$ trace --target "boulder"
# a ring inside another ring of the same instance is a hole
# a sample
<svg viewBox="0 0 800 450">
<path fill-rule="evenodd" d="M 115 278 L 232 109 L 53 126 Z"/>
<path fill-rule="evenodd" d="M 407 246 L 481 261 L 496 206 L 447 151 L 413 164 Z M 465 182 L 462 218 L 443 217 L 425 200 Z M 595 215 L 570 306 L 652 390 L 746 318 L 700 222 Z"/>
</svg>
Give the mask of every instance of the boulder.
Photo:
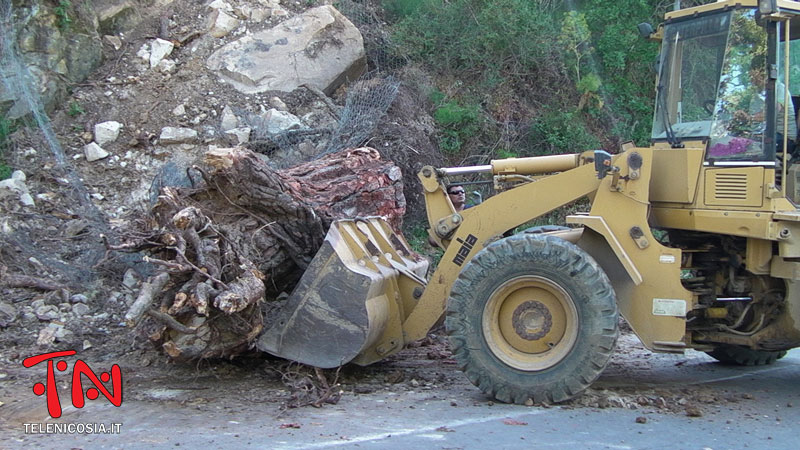
<svg viewBox="0 0 800 450">
<path fill-rule="evenodd" d="M 31 112 L 30 100 L 22 93 L 27 92 L 37 93 L 47 112 L 63 102 L 71 87 L 85 79 L 102 62 L 102 42 L 97 30 L 97 12 L 92 8 L 75 7 L 71 9 L 71 27 L 57 27 L 61 19 L 57 13 L 58 2 L 39 0 L 28 0 L 23 2 L 3 2 L 10 8 L 3 24 L 4 42 L 15 44 L 2 50 L 3 57 L 7 54 L 14 57 L 3 58 L 5 78 L 0 85 L 0 115 L 10 120 L 25 116 Z"/>
<path fill-rule="evenodd" d="M 346 80 L 358 78 L 366 68 L 366 60 L 363 39 L 357 28 L 333 6 L 327 5 L 311 9 L 270 29 L 243 37 L 224 46 L 211 55 L 207 61 L 207 66 L 233 85 L 239 91 L 249 94 L 273 90 L 289 92 L 304 84 L 308 84 L 330 94 Z"/>
</svg>

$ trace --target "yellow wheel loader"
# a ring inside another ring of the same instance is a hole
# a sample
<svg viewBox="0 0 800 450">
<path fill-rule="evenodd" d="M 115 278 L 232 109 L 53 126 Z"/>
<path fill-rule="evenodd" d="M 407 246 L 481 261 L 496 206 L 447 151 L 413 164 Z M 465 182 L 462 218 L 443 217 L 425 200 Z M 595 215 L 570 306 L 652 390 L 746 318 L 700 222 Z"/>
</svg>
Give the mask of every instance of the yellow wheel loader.
<svg viewBox="0 0 800 450">
<path fill-rule="evenodd" d="M 573 154 L 497 160 L 486 166 L 451 168 L 424 167 L 418 175 L 425 193 L 430 238 L 446 251 L 434 273 L 426 277 L 428 265 L 380 217 L 334 222 L 319 253 L 283 308 L 272 314 L 258 345 L 263 351 L 327 369 L 351 362 L 364 365 L 378 361 L 423 337 L 443 315 L 456 362 L 478 388 L 501 402 L 548 403 L 571 399 L 592 383 L 605 367 L 618 339 L 618 313 L 624 317 L 645 347 L 656 352 L 683 353 L 687 348 L 703 351 L 724 363 L 769 364 L 800 344 L 800 212 L 792 201 L 797 184 L 787 149 L 797 136 L 792 117 L 793 51 L 800 55 L 800 1 L 723 1 L 669 13 L 656 31 L 644 23 L 639 32 L 661 42 L 651 146 L 624 145 L 616 155 L 599 150 Z M 456 212 L 445 191 L 448 185 L 473 174 L 485 174 L 498 192 L 475 207 Z M 567 216 L 569 228 L 535 229 L 513 234 L 514 230 L 551 211 L 582 198 L 591 200 L 589 212 Z"/>
</svg>

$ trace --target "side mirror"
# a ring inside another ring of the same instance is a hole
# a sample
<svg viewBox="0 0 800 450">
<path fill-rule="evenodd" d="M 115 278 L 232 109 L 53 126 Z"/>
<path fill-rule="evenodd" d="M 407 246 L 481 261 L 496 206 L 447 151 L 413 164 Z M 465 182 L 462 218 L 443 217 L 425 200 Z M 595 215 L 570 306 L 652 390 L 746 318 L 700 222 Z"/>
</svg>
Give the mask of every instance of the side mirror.
<svg viewBox="0 0 800 450">
<path fill-rule="evenodd" d="M 649 23 L 641 23 L 637 25 L 640 37 L 644 38 L 648 38 L 652 35 L 654 31 L 652 25 Z"/>
</svg>

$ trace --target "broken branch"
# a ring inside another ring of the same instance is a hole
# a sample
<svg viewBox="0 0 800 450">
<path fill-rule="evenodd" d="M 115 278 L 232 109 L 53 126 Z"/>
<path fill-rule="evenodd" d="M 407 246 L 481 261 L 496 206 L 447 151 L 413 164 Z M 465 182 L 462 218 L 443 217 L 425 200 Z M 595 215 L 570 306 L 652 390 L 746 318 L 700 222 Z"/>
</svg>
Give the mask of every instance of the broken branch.
<svg viewBox="0 0 800 450">
<path fill-rule="evenodd" d="M 125 322 L 128 327 L 134 327 L 136 324 L 153 302 L 156 295 L 161 293 L 161 292 L 168 282 L 170 278 L 169 273 L 162 272 L 155 277 L 144 283 L 137 298 L 129 309 L 124 318 Z"/>
</svg>

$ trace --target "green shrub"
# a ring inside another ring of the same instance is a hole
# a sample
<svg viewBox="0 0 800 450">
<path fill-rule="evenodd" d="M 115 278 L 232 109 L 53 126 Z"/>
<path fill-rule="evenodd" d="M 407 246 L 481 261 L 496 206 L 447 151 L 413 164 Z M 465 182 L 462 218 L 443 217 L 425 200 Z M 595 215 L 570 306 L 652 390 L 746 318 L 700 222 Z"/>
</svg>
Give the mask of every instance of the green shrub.
<svg viewBox="0 0 800 450">
<path fill-rule="evenodd" d="M 558 48 L 553 37 L 557 33 L 551 13 L 536 3 L 528 0 L 497 0 L 490 2 L 479 0 L 454 0 L 450 2 L 429 1 L 420 3 L 416 9 L 397 24 L 393 38 L 410 57 L 431 67 L 441 73 L 458 73 L 479 78 L 496 85 L 501 79 L 514 78 L 527 78 L 542 68 L 546 70 L 558 63 Z"/>
<path fill-rule="evenodd" d="M 13 169 L 6 163 L 6 153 L 10 147 L 9 142 L 9 136 L 16 130 L 16 125 L 11 121 L 4 117 L 0 117 L 0 180 L 6 179 L 10 177 Z"/>
<path fill-rule="evenodd" d="M 454 100 L 450 100 L 435 109 L 433 116 L 439 126 L 443 129 L 440 134 L 439 139 L 439 147 L 443 152 L 453 154 L 459 152 L 466 141 L 473 137 L 478 133 L 480 126 L 480 111 L 478 105 L 469 105 L 463 106 Z"/>
<path fill-rule="evenodd" d="M 599 148 L 601 143 L 595 136 L 591 134 L 584 123 L 582 115 L 576 112 L 568 112 L 556 110 L 550 110 L 532 123 L 529 136 L 529 148 L 533 150 L 533 154 L 551 154 L 574 153 Z"/>
<path fill-rule="evenodd" d="M 496 152 L 496 159 L 518 158 L 519 154 L 516 152 L 509 150 L 505 149 L 501 149 Z"/>
<path fill-rule="evenodd" d="M 425 3 L 429 0 L 383 0 L 382 5 L 388 16 L 392 20 L 399 20 L 411 15 Z"/>
<path fill-rule="evenodd" d="M 599 92 L 602 83 L 600 79 L 595 73 L 590 73 L 583 76 L 581 80 L 576 84 L 577 90 L 583 94 L 590 93 L 595 93 Z"/>
<path fill-rule="evenodd" d="M 403 234 L 412 250 L 422 255 L 428 259 L 430 263 L 430 267 L 429 271 L 432 272 L 437 266 L 444 252 L 442 249 L 433 247 L 429 244 L 428 239 L 427 222 L 418 222 L 416 223 L 409 223 L 404 227 L 405 229 Z"/>
<path fill-rule="evenodd" d="M 621 0 L 614 2 L 608 2 L 604 0 L 585 0 L 582 4 L 582 10 L 585 14 L 586 22 L 592 32 L 592 42 L 597 57 L 595 70 L 603 81 L 603 89 L 608 102 L 607 106 L 615 119 L 610 132 L 623 140 L 634 140 L 640 145 L 646 145 L 649 140 L 653 112 L 655 75 L 649 66 L 656 60 L 658 44 L 638 37 L 636 25 L 642 22 L 658 23 L 663 19 L 664 3 L 651 0 Z M 683 1 L 684 7 L 701 2 Z"/>
<path fill-rule="evenodd" d="M 434 114 L 434 118 L 441 126 L 448 127 L 474 127 L 478 119 L 479 111 L 476 105 L 467 106 L 463 106 L 452 100 L 436 108 Z"/>
<path fill-rule="evenodd" d="M 80 103 L 73 101 L 74 102 L 70 102 L 67 114 L 72 117 L 76 117 L 85 113 L 85 111 Z"/>
<path fill-rule="evenodd" d="M 449 80 L 455 76 L 464 83 L 458 95 L 489 98 L 499 92 L 513 96 L 522 110 L 519 114 L 498 117 L 493 125 L 491 107 L 481 118 L 477 139 L 468 139 L 462 134 L 450 132 L 441 134 L 440 143 L 447 149 L 461 148 L 467 141 L 492 145 L 502 139 L 504 148 L 520 141 L 526 121 L 506 118 L 539 116 L 538 129 L 575 128 L 582 132 L 570 142 L 580 145 L 598 141 L 586 132 L 582 117 L 573 117 L 575 124 L 557 127 L 538 111 L 579 109 L 593 118 L 592 128 L 602 134 L 603 140 L 634 140 L 640 145 L 648 144 L 652 118 L 655 73 L 649 68 L 656 58 L 658 44 L 639 38 L 636 25 L 642 22 L 659 23 L 665 10 L 672 7 L 656 0 L 622 0 L 610 3 L 604 0 L 588 0 L 572 3 L 543 0 L 448 0 L 383 0 L 385 8 L 399 11 L 393 31 L 393 39 L 403 54 Z M 550 140 L 537 143 L 537 148 L 544 148 L 549 152 L 557 148 L 575 148 L 550 132 Z M 702 2 L 686 0 L 685 4 Z"/>
<path fill-rule="evenodd" d="M 53 10 L 56 17 L 58 21 L 57 24 L 58 28 L 63 31 L 69 29 L 73 21 L 70 16 L 70 12 L 72 8 L 72 3 L 68 0 L 59 0 L 58 4 Z"/>
</svg>

